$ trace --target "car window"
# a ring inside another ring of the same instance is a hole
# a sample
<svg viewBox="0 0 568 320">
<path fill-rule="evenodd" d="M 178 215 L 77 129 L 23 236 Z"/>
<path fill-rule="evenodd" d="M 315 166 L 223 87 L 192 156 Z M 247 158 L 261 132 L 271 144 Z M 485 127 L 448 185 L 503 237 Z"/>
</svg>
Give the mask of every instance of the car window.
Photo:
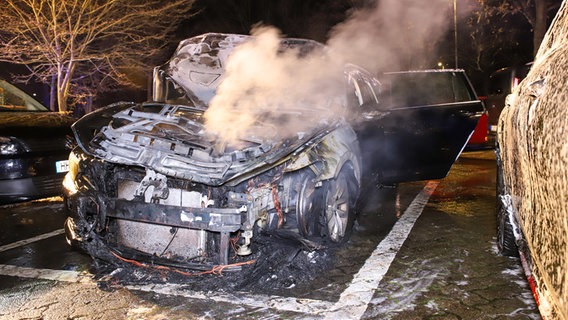
<svg viewBox="0 0 568 320">
<path fill-rule="evenodd" d="M 448 103 L 465 101 L 469 101 L 475 98 L 469 89 L 466 80 L 461 73 L 455 72 L 409 72 L 407 73 L 397 73 L 387 74 L 390 84 L 390 97 L 392 106 L 398 107 L 407 106 L 416 106 Z"/>
<path fill-rule="evenodd" d="M 362 106 L 374 105 L 378 103 L 378 100 L 376 95 L 370 83 L 367 81 L 363 79 L 359 79 L 357 80 L 356 80 L 358 91 L 359 89 L 359 104 Z"/>
<path fill-rule="evenodd" d="M 47 109 L 37 101 L 18 88 L 3 80 L 0 80 L 0 110 L 7 111 L 47 111 Z"/>
<path fill-rule="evenodd" d="M 513 90 L 526 76 L 532 65 L 532 62 L 518 67 L 509 67 L 501 69 L 495 72 L 490 76 L 488 84 L 488 94 L 493 95 L 505 95 L 510 94 Z"/>
<path fill-rule="evenodd" d="M 473 97 L 467 85 L 466 86 L 467 80 L 462 78 L 460 74 L 454 73 L 452 73 L 452 85 L 454 96 L 454 101 L 456 102 L 460 102 L 474 100 L 477 98 Z"/>
<path fill-rule="evenodd" d="M 379 100 L 378 102 L 377 94 L 374 89 L 372 84 L 367 80 L 366 79 L 361 81 L 359 82 L 361 82 L 360 86 L 362 90 L 363 102 L 365 104 L 374 104 L 372 105 L 378 104 Z"/>
</svg>

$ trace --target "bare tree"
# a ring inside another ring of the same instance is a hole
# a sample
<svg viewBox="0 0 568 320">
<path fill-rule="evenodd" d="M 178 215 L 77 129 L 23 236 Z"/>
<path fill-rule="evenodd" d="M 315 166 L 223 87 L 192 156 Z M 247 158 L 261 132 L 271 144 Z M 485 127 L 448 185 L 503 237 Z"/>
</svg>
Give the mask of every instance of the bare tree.
<svg viewBox="0 0 568 320">
<path fill-rule="evenodd" d="M 536 54 L 547 30 L 548 24 L 555 13 L 559 8 L 562 1 L 560 0 L 503 0 L 505 1 L 478 0 L 484 5 L 489 12 L 489 14 L 494 14 L 502 17 L 520 13 L 532 27 L 533 31 L 533 54 Z"/>
<path fill-rule="evenodd" d="M 67 111 L 72 91 L 85 97 L 91 96 L 101 88 L 114 85 L 134 85 L 133 81 L 128 75 L 128 71 L 137 70 L 147 64 L 149 59 L 156 56 L 168 43 L 168 38 L 181 20 L 188 17 L 194 0 L 173 0 L 169 1 L 155 0 L 4 0 L 0 16 L 0 21 L 3 26 L 0 32 L 0 61 L 26 65 L 32 73 L 26 77 L 20 78 L 23 82 L 33 77 L 44 83 L 53 84 L 55 97 L 51 97 L 51 107 L 55 110 L 55 101 L 59 111 Z"/>
</svg>

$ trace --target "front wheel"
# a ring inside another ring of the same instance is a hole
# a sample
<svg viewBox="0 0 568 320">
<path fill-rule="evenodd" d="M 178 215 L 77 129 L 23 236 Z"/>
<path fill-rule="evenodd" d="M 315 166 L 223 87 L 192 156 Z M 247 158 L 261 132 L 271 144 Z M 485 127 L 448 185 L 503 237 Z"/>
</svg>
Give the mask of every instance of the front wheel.
<svg viewBox="0 0 568 320">
<path fill-rule="evenodd" d="M 348 240 L 351 233 L 355 217 L 355 205 L 358 192 L 358 184 L 350 167 L 344 167 L 336 178 L 327 182 L 324 191 L 324 212 L 322 224 L 323 224 L 322 233 L 324 237 L 335 243 L 342 243 Z"/>
<path fill-rule="evenodd" d="M 497 246 L 500 253 L 506 256 L 519 256 L 516 241 L 513 230 L 513 226 L 510 220 L 510 212 L 507 211 L 512 209 L 512 205 L 510 202 L 510 198 L 506 195 L 503 175 L 499 149 L 497 148 L 497 180 L 496 187 L 497 201 L 496 205 L 497 215 Z"/>
<path fill-rule="evenodd" d="M 297 229 L 298 233 L 307 239 L 322 243 L 328 242 L 337 243 L 345 242 L 350 236 L 355 217 L 355 206 L 358 194 L 359 186 L 352 169 L 350 165 L 345 165 L 336 178 L 324 182 L 323 186 L 317 187 L 315 175 L 307 170 L 292 176 L 291 184 L 291 197 L 295 206 L 295 214 L 288 217 L 286 226 L 290 229 Z"/>
</svg>

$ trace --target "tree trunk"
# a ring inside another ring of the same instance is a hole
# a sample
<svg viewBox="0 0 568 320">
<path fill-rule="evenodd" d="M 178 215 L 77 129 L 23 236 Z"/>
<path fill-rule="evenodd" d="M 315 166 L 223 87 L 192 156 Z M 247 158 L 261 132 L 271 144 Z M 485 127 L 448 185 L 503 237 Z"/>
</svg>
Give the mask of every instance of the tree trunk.
<svg viewBox="0 0 568 320">
<path fill-rule="evenodd" d="M 56 109 L 56 102 L 57 98 L 56 91 L 56 77 L 54 74 L 52 77 L 51 75 L 51 79 L 49 92 L 50 90 L 49 109 L 52 111 L 59 111 L 57 110 Z"/>
<path fill-rule="evenodd" d="M 533 28 L 534 28 L 533 43 L 533 55 L 536 56 L 541 43 L 547 30 L 547 0 L 535 0 L 535 22 Z"/>
<path fill-rule="evenodd" d="M 57 95 L 59 112 L 67 112 L 68 110 L 67 100 L 69 93 L 69 89 L 71 81 L 75 66 L 75 62 L 69 62 L 65 65 L 61 65 L 58 67 L 57 84 Z"/>
</svg>

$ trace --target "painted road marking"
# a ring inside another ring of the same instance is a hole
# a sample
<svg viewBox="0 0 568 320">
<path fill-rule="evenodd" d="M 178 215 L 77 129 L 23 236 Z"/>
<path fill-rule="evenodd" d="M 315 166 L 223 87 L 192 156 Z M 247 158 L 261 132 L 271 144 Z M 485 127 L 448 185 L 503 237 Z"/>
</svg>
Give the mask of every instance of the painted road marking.
<svg viewBox="0 0 568 320">
<path fill-rule="evenodd" d="M 429 181 L 423 189 L 415 198 L 400 218 L 395 224 L 387 236 L 381 241 L 362 267 L 354 277 L 351 283 L 342 293 L 339 300 L 325 315 L 325 319 L 360 319 L 363 315 L 377 288 L 390 266 L 396 255 L 407 238 L 416 221 L 421 214 L 430 197 L 433 193 L 439 182 L 440 181 Z"/>
<path fill-rule="evenodd" d="M 193 299 L 209 300 L 247 306 L 260 309 L 273 309 L 281 311 L 289 311 L 307 314 L 322 314 L 333 306 L 334 302 L 320 300 L 278 296 L 258 295 L 240 292 L 230 293 L 214 292 L 200 292 L 183 289 L 183 286 L 175 284 L 157 284 L 155 285 L 133 286 L 123 286 L 127 289 L 148 292 L 161 293 L 159 294 L 181 296 Z"/>
<path fill-rule="evenodd" d="M 0 275 L 6 276 L 10 276 L 28 278 L 51 280 L 66 282 L 82 282 L 89 281 L 93 278 L 87 274 L 71 270 L 63 270 L 43 269 L 24 267 L 17 266 L 11 265 L 0 264 Z"/>
<path fill-rule="evenodd" d="M 126 285 L 121 287 L 132 290 L 170 295 L 180 296 L 192 299 L 209 300 L 234 304 L 245 305 L 255 308 L 270 308 L 282 311 L 290 311 L 308 314 L 321 314 L 333 306 L 334 302 L 319 300 L 288 297 L 261 295 L 257 295 L 245 293 L 221 293 L 203 292 L 188 290 L 181 285 L 177 284 L 151 284 L 147 285 Z M 30 268 L 11 265 L 0 264 L 0 275 L 17 277 L 69 282 L 96 283 L 92 280 L 92 276 L 87 272 L 81 272 L 70 270 L 61 270 Z"/>
<path fill-rule="evenodd" d="M 187 297 L 193 299 L 205 299 L 234 304 L 245 305 L 256 308 L 268 308 L 283 311 L 292 311 L 307 314 L 322 316 L 326 319 L 360 319 L 366 310 L 377 288 L 390 266 L 396 255 L 407 238 L 414 225 L 440 181 L 429 181 L 408 207 L 389 233 L 379 244 L 355 276 L 348 287 L 341 294 L 339 300 L 335 302 L 312 299 L 248 294 L 239 292 L 234 294 L 191 291 L 180 285 L 174 284 L 144 285 L 128 285 L 124 287 L 130 290 L 134 290 Z M 92 277 L 87 273 L 74 271 L 29 268 L 0 264 L 0 275 L 53 280 L 67 282 L 87 282 L 92 281 Z M 63 233 L 63 229 L 1 247 L 0 252 Z"/>
<path fill-rule="evenodd" d="M 20 241 L 19 241 L 2 246 L 0 246 L 0 252 L 2 252 L 16 248 L 22 246 L 35 242 L 42 240 L 59 235 L 64 233 L 64 229 L 60 229 L 47 233 L 34 237 Z"/>
</svg>

